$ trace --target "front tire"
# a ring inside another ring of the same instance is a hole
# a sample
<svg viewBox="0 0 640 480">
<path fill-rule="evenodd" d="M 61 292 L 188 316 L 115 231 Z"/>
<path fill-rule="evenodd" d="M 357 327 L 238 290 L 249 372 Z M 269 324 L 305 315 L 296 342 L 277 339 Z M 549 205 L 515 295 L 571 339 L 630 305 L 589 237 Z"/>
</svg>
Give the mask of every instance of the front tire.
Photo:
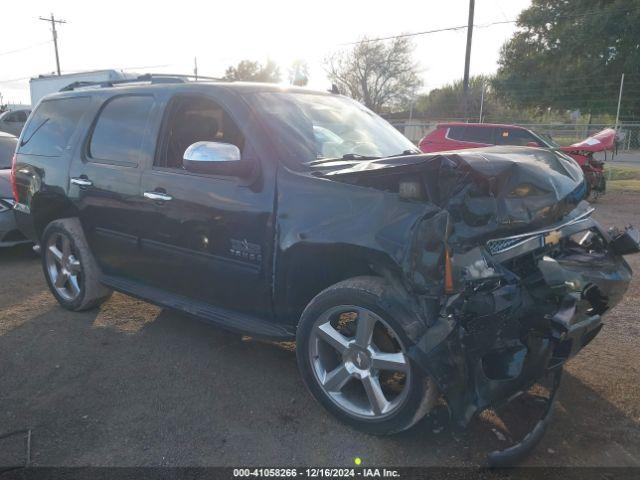
<svg viewBox="0 0 640 480">
<path fill-rule="evenodd" d="M 77 218 L 67 218 L 53 221 L 45 228 L 41 241 L 41 255 L 43 271 L 49 287 L 52 293 L 61 306 L 72 311 L 79 311 L 86 310 L 96 307 L 108 299 L 113 292 L 99 282 L 100 271 L 88 246 L 80 223 Z"/>
<path fill-rule="evenodd" d="M 406 356 L 410 343 L 400 323 L 395 320 L 380 300 L 381 294 L 388 287 L 381 277 L 356 277 L 331 286 L 316 296 L 304 310 L 297 331 L 297 360 L 304 382 L 317 401 L 343 422 L 368 433 L 381 435 L 396 433 L 409 428 L 421 419 L 436 404 L 436 390 L 432 381 Z"/>
</svg>

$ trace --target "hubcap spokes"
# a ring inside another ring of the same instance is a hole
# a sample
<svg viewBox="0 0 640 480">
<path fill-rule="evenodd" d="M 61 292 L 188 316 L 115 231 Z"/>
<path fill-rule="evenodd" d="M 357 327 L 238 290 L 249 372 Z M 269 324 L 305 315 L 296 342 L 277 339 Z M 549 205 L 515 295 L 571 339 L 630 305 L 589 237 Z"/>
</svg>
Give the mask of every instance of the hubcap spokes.
<svg viewBox="0 0 640 480">
<path fill-rule="evenodd" d="M 399 407 L 406 397 L 409 383 L 410 367 L 401 343 L 395 334 L 381 317 L 367 309 L 353 306 L 340 306 L 329 310 L 319 318 L 314 327 L 310 341 L 310 356 L 314 372 L 320 385 L 328 396 L 342 409 L 355 416 L 373 418 L 389 415 Z M 404 380 L 401 391 L 395 395 L 391 395 L 383 389 L 380 377 L 381 373 L 400 375 Z M 399 348 L 392 352 L 382 351 L 374 340 L 374 331 L 381 327 Z M 350 335 L 344 334 L 342 328 L 335 326 L 337 317 L 346 313 L 350 315 L 355 314 L 355 331 Z M 361 388 L 353 388 L 353 382 L 360 382 Z"/>
<path fill-rule="evenodd" d="M 59 295 L 66 300 L 71 301 L 75 300 L 80 293 L 80 285 L 81 265 L 79 260 L 75 255 L 72 248 L 71 241 L 65 236 L 60 234 L 56 234 L 49 238 L 46 248 L 46 260 L 47 268 L 51 282 Z"/>
</svg>

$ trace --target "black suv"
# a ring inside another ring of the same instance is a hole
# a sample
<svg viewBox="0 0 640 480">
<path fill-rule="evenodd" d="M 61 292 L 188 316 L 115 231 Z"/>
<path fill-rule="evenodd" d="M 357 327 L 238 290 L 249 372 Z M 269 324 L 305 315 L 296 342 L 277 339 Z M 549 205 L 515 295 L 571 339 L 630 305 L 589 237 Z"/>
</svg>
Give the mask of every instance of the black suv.
<svg viewBox="0 0 640 480">
<path fill-rule="evenodd" d="M 144 82 L 76 88 L 45 98 L 33 112 L 21 136 L 13 169 L 17 217 L 22 230 L 41 245 L 43 270 L 53 294 L 64 308 L 77 311 L 100 305 L 116 290 L 188 313 L 219 326 L 258 337 L 281 340 L 296 338 L 299 366 L 306 385 L 317 400 L 341 420 L 369 432 L 383 434 L 401 431 L 413 425 L 442 398 L 455 422 L 465 426 L 477 412 L 518 395 L 549 374 L 558 379 L 563 364 L 599 333 L 602 314 L 623 297 L 632 273 L 621 255 L 637 250 L 633 229 L 610 235 L 591 218 L 581 168 L 569 157 L 543 149 L 503 147 L 425 155 L 390 125 L 358 103 L 338 94 L 269 85 L 153 79 Z"/>
</svg>

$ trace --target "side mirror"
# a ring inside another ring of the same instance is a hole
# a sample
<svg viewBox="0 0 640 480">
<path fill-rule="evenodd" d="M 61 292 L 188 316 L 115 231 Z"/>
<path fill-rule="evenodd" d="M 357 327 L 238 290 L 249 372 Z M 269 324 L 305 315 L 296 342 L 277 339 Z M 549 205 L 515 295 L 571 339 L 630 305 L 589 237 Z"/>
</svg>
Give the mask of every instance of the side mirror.
<svg viewBox="0 0 640 480">
<path fill-rule="evenodd" d="M 537 142 L 533 141 L 529 141 L 528 143 L 527 141 L 527 146 L 530 147 L 540 147 L 540 146 Z"/>
<path fill-rule="evenodd" d="M 200 174 L 235 176 L 243 176 L 249 171 L 247 162 L 241 160 L 241 154 L 239 148 L 232 144 L 226 143 L 201 141 L 190 145 L 186 150 L 183 156 L 183 165 L 184 169 L 190 172 Z"/>
</svg>

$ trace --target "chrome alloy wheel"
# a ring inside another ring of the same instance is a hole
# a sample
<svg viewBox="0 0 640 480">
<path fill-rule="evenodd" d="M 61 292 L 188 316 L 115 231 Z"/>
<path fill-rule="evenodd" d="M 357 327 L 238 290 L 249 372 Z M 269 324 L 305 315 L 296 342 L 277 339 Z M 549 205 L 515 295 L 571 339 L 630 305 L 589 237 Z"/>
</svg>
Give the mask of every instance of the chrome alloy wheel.
<svg viewBox="0 0 640 480">
<path fill-rule="evenodd" d="M 332 308 L 323 313 L 313 326 L 309 343 L 309 355 L 313 372 L 319 385 L 327 396 L 342 410 L 349 415 L 370 420 L 388 417 L 401 407 L 408 395 L 411 371 L 405 349 L 400 339 L 386 322 L 380 316 L 366 308 L 348 305 L 341 305 Z"/>
<path fill-rule="evenodd" d="M 80 294 L 80 276 L 82 271 L 79 259 L 75 256 L 70 239 L 66 236 L 59 233 L 54 233 L 48 240 L 45 253 L 46 257 L 46 266 L 50 280 L 56 291 L 65 301 L 73 301 L 77 299 Z"/>
</svg>

